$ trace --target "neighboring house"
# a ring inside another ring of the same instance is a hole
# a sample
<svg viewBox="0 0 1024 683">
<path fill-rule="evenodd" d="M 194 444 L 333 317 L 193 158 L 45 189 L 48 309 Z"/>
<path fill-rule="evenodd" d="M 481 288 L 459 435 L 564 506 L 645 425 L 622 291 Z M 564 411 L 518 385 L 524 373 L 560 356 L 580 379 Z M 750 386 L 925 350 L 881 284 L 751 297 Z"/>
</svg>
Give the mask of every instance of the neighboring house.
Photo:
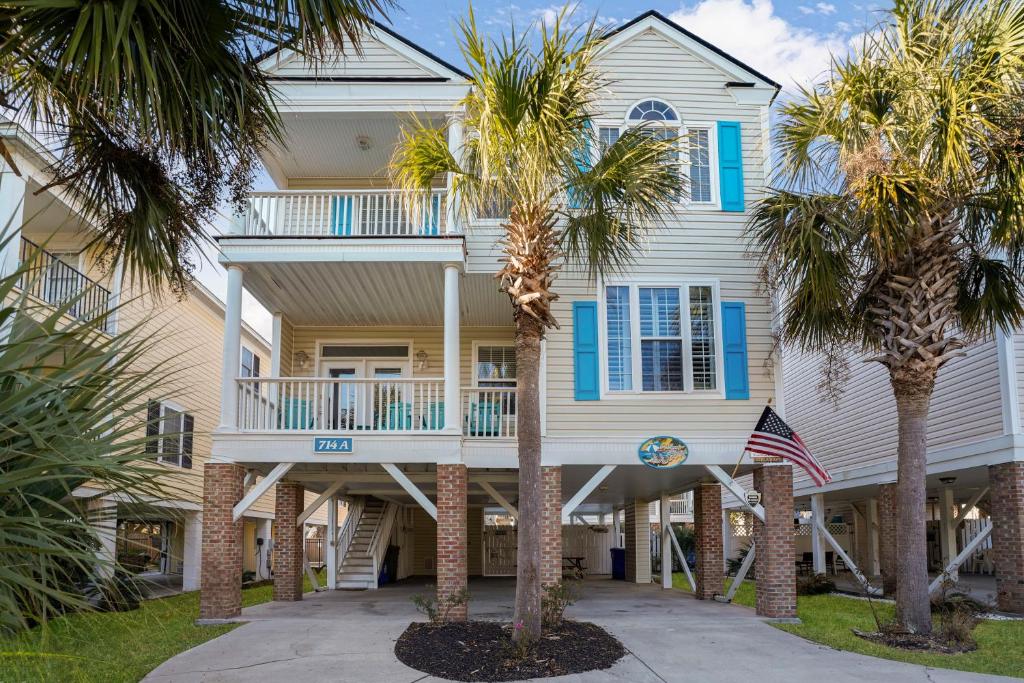
<svg viewBox="0 0 1024 683">
<path fill-rule="evenodd" d="M 105 550 L 146 575 L 153 583 L 191 591 L 199 588 L 200 538 L 204 467 L 210 456 L 211 434 L 218 424 L 220 398 L 218 378 L 222 368 L 224 329 L 224 304 L 203 286 L 194 282 L 182 298 L 168 292 L 160 297 L 122 280 L 119 270 L 106 273 L 86 246 L 93 237 L 93 226 L 83 217 L 73 195 L 54 188 L 38 192 L 48 183 L 47 167 L 55 160 L 51 153 L 22 127 L 9 122 L 0 126 L 0 132 L 20 175 L 5 164 L 0 175 L 0 223 L 15 232 L 2 261 L 6 273 L 20 262 L 30 262 L 37 276 L 23 282 L 37 302 L 60 306 L 87 292 L 68 315 L 87 315 L 109 311 L 108 334 L 117 334 L 133 329 L 151 342 L 137 363 L 140 370 L 173 371 L 148 404 L 152 458 L 167 469 L 170 498 L 141 505 L 112 497 L 93 487 L 84 487 L 75 494 L 88 498 L 93 510 L 116 507 L 116 513 L 96 516 L 118 521 L 116 526 L 104 524 Z M 274 515 L 274 501 L 264 495 L 248 510 L 244 519 L 244 569 L 270 579 L 268 544 L 256 540 L 271 538 L 270 522 Z M 248 325 L 242 325 L 237 339 L 240 375 L 257 376 L 270 360 L 269 344 Z M 323 523 L 323 515 L 308 520 Z"/>
<path fill-rule="evenodd" d="M 459 102 L 468 90 L 467 75 L 381 25 L 365 38 L 364 53 L 312 65 L 286 50 L 268 56 L 261 65 L 274 76 L 285 146 L 266 151 L 264 163 L 279 190 L 254 193 L 232 230 L 219 238 L 220 257 L 228 272 L 227 336 L 237 336 L 243 286 L 274 315 L 270 371 L 259 383 L 236 376 L 237 358 L 225 358 L 221 427 L 215 433 L 207 486 L 225 492 L 220 500 L 208 500 L 207 542 L 237 533 L 225 512 L 239 505 L 237 483 L 249 467 L 262 472 L 266 491 L 276 484 L 277 517 L 295 517 L 301 491 L 352 500 L 346 525 L 329 522 L 328 587 L 377 589 L 382 576 L 434 575 L 443 598 L 465 584 L 469 575 L 514 575 L 516 537 L 506 520 L 517 517 L 516 370 L 510 303 L 494 284 L 500 258 L 501 214 L 457 220 L 442 177 L 430 197 L 416 203 L 389 186 L 386 168 L 404 120 L 450 121 L 449 146 L 456 151 L 464 134 Z M 610 539 L 625 538 L 625 574 L 629 581 L 651 582 L 649 504 L 694 491 L 693 516 L 703 552 L 697 591 L 704 598 L 722 589 L 722 482 L 737 491 L 730 474 L 765 403 L 777 396 L 769 302 L 758 292 L 756 265 L 745 257 L 744 224 L 765 177 L 769 113 L 777 84 L 652 11 L 626 24 L 605 39 L 598 64 L 609 84 L 593 115 L 594 134 L 605 144 L 642 120 L 691 141 L 684 153 L 692 199 L 676 207 L 630 271 L 596 283 L 571 269 L 558 274 L 555 313 L 562 327 L 549 332 L 544 345 L 541 394 L 545 503 L 544 582 L 558 581 L 563 565 L 582 564 L 591 572 L 610 573 Z M 768 544 L 757 565 L 764 568 L 762 614 L 791 617 L 795 608 L 792 546 Z M 756 467 L 746 460 L 738 473 L 756 473 L 769 530 L 793 525 L 789 466 Z M 277 599 L 301 598 L 298 540 L 278 540 Z M 233 586 L 204 590 L 201 613 L 207 620 L 237 615 L 241 597 Z M 204 552 L 204 574 L 215 576 L 238 567 L 239 549 L 221 541 L 216 553 Z M 668 438 L 651 441 L 643 456 L 679 467 L 647 467 L 637 453 L 645 439 L 668 436 L 684 440 L 685 450 Z"/>
<path fill-rule="evenodd" d="M 1024 441 L 1020 400 L 1024 377 L 1024 334 L 1006 334 L 1001 331 L 967 349 L 965 356 L 951 361 L 940 371 L 929 411 L 927 486 L 928 562 L 931 572 L 940 572 L 976 539 L 959 570 L 973 573 L 995 574 L 998 606 L 1007 611 L 1024 612 Z M 822 357 L 788 350 L 784 355 L 786 419 L 831 474 L 834 481 L 819 489 L 798 470 L 795 484 L 798 510 L 808 511 L 816 494 L 824 516 L 850 529 L 848 549 L 865 574 L 882 577 L 889 590 L 895 585 L 897 438 L 896 406 L 885 367 L 853 357 L 848 359 L 849 376 L 836 402 L 822 391 Z"/>
</svg>

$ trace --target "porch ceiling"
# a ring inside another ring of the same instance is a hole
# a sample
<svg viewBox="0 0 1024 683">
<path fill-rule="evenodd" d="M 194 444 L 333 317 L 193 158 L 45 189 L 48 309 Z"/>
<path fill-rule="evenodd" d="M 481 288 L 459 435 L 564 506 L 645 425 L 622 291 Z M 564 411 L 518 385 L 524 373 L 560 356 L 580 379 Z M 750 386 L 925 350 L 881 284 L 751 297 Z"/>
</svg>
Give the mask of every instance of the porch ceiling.
<svg viewBox="0 0 1024 683">
<path fill-rule="evenodd" d="M 955 501 L 959 504 L 964 504 L 978 491 L 989 485 L 987 465 L 970 468 L 929 474 L 926 479 L 927 497 L 938 496 L 940 491 L 948 485 L 939 480 L 948 477 L 955 477 L 955 481 L 949 485 L 954 491 Z M 878 484 L 871 484 L 823 492 L 824 499 L 827 505 L 842 505 L 878 497 Z M 796 506 L 805 509 L 810 509 L 810 495 L 803 495 L 795 498 Z"/>
<path fill-rule="evenodd" d="M 700 481 L 711 480 L 706 468 L 696 465 L 682 465 L 674 468 L 661 470 L 639 464 L 617 466 L 585 500 L 584 504 L 619 505 L 631 500 L 656 501 L 662 494 L 674 495 L 696 486 Z M 594 465 L 562 465 L 562 479 L 563 503 L 584 486 L 601 467 Z M 753 472 L 754 466 L 747 465 L 740 467 L 737 477 Z M 723 488 L 723 502 L 732 498 Z"/>
<path fill-rule="evenodd" d="M 282 312 L 294 326 L 396 326 L 400 325 L 435 326 L 443 324 L 444 293 L 443 266 L 437 263 L 401 262 L 283 262 L 254 264 L 245 273 L 245 288 L 268 310 Z M 506 297 L 498 291 L 493 276 L 470 274 L 461 278 L 460 297 L 460 317 L 462 326 L 502 326 L 511 324 L 511 309 Z"/>
<path fill-rule="evenodd" d="M 272 178 L 281 189 L 321 184 L 324 180 L 334 178 L 386 178 L 388 163 L 402 127 L 412 121 L 412 113 L 383 112 L 379 113 L 292 113 L 283 115 L 283 144 L 270 148 L 265 156 L 265 163 Z M 443 118 L 433 119 L 420 112 L 417 118 L 441 125 Z"/>
</svg>

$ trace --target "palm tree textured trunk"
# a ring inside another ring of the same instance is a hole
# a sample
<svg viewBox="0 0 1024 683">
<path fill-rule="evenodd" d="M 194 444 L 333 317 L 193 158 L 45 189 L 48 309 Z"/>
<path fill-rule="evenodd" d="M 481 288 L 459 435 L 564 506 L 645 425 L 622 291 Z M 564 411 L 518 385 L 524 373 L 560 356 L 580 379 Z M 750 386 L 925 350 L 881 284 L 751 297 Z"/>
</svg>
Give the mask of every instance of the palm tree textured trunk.
<svg viewBox="0 0 1024 683">
<path fill-rule="evenodd" d="M 515 341 L 518 385 L 517 424 L 519 471 L 519 506 L 517 562 L 517 584 L 514 620 L 514 639 L 533 642 L 541 635 L 541 583 L 540 579 L 542 512 L 541 476 L 541 447 L 539 393 L 540 358 L 543 327 L 538 320 L 523 312 L 517 310 Z"/>
<path fill-rule="evenodd" d="M 935 372 L 894 372 L 890 376 L 896 402 L 898 417 L 897 504 L 897 574 L 896 605 L 898 622 L 910 632 L 928 635 L 932 627 L 928 589 L 929 582 L 927 559 L 926 508 L 927 420 L 931 395 L 934 387 Z"/>
</svg>

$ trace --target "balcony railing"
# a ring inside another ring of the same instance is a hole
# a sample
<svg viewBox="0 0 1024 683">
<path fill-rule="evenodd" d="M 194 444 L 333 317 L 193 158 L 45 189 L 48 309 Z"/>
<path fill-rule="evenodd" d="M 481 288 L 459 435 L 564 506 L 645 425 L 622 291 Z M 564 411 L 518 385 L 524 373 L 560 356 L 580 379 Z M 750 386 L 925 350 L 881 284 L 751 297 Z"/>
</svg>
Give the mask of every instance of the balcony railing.
<svg viewBox="0 0 1024 683">
<path fill-rule="evenodd" d="M 238 429 L 247 431 L 300 433 L 305 432 L 355 432 L 359 433 L 438 432 L 445 428 L 444 380 L 440 378 L 415 379 L 291 378 L 238 378 Z M 462 433 L 467 437 L 488 438 L 514 438 L 516 434 L 516 388 L 477 388 L 463 390 L 461 404 Z"/>
<path fill-rule="evenodd" d="M 420 236 L 424 237 L 454 234 L 446 219 L 445 190 L 434 190 L 429 196 L 392 189 L 380 190 L 294 191 L 251 193 L 243 219 L 243 235 L 256 236 L 327 237 L 399 237 Z"/>
<path fill-rule="evenodd" d="M 68 314 L 76 318 L 89 319 L 101 316 L 109 312 L 111 297 L 110 291 L 75 268 L 61 261 L 59 257 L 45 250 L 34 242 L 22 237 L 20 247 L 20 261 L 26 269 L 18 285 L 27 293 L 57 308 L 69 305 Z"/>
</svg>

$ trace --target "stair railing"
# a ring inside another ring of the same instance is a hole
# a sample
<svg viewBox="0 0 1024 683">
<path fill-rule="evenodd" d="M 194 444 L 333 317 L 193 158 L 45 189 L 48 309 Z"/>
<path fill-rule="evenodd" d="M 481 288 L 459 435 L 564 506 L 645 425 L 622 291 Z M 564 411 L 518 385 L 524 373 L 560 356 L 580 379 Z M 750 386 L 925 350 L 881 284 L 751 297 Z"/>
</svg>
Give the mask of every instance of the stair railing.
<svg viewBox="0 0 1024 683">
<path fill-rule="evenodd" d="M 339 529 L 335 546 L 336 558 L 336 569 L 340 577 L 347 553 L 353 539 L 364 509 L 364 498 L 360 497 L 350 498 L 345 520 Z"/>
<path fill-rule="evenodd" d="M 379 587 L 379 576 L 380 568 L 387 550 L 388 544 L 394 524 L 400 509 L 399 504 L 387 503 L 380 520 L 371 538 L 368 553 L 372 559 L 372 579 L 371 588 L 375 589 Z"/>
</svg>

